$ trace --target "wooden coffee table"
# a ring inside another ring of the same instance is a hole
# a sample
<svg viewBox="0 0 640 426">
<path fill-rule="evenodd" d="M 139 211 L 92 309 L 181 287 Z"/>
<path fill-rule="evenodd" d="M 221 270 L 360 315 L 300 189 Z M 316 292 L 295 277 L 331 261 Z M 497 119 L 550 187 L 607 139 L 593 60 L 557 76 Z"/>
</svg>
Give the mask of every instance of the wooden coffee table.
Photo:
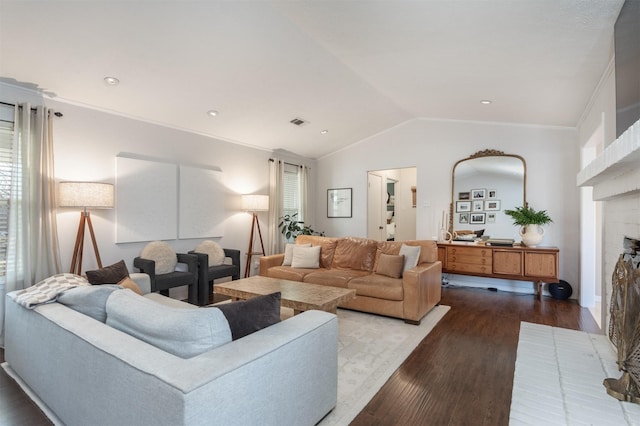
<svg viewBox="0 0 640 426">
<path fill-rule="evenodd" d="M 256 296 L 269 294 L 281 291 L 281 306 L 290 308 L 294 310 L 294 315 L 307 310 L 322 310 L 336 314 L 338 304 L 351 300 L 357 295 L 355 290 L 285 280 L 260 276 L 255 276 L 247 278 L 214 285 L 215 293 L 230 296 L 235 299 L 249 299 Z"/>
</svg>

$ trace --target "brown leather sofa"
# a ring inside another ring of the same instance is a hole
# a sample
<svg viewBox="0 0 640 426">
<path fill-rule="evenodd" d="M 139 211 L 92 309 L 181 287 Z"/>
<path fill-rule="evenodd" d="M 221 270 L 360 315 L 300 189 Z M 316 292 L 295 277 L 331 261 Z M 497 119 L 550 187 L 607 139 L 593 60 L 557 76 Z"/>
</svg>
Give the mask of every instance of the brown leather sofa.
<svg viewBox="0 0 640 426">
<path fill-rule="evenodd" d="M 339 307 L 404 319 L 406 323 L 419 324 L 421 320 L 441 299 L 441 263 L 437 259 L 437 246 L 434 240 L 416 240 L 400 242 L 380 242 L 368 239 L 352 237 L 337 238 L 301 235 L 296 238 L 296 244 L 310 244 L 314 246 L 321 246 L 319 268 L 307 269 L 282 266 L 284 254 L 265 256 L 260 259 L 260 276 L 352 289 L 356 289 L 356 298 L 339 306 Z M 404 272 L 401 278 L 394 278 L 376 273 L 380 254 L 398 255 L 403 244 L 421 247 L 419 260 L 417 266 Z"/>
</svg>

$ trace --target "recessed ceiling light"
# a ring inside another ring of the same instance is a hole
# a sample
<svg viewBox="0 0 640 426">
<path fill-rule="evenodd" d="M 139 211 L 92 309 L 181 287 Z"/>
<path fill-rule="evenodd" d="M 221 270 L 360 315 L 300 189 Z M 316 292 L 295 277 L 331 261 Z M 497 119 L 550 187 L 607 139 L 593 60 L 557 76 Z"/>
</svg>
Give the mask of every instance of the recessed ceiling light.
<svg viewBox="0 0 640 426">
<path fill-rule="evenodd" d="M 105 83 L 110 86 L 114 86 L 119 84 L 119 80 L 115 77 L 105 77 L 104 80 Z"/>
<path fill-rule="evenodd" d="M 492 104 L 492 101 L 490 100 L 481 100 L 480 103 L 484 105 L 487 105 Z"/>
<path fill-rule="evenodd" d="M 213 117 L 215 117 L 219 114 L 218 111 L 214 110 L 211 110 L 207 111 L 207 114 Z"/>
<path fill-rule="evenodd" d="M 327 134 L 328 132 L 328 130 L 323 130 L 319 133 L 323 134 Z"/>
</svg>

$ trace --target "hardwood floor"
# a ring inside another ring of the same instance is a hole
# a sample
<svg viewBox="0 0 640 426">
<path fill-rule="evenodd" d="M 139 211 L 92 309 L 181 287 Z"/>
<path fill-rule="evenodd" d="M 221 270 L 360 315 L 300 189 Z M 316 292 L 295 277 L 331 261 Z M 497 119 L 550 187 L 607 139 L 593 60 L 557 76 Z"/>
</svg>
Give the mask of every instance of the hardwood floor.
<svg viewBox="0 0 640 426">
<path fill-rule="evenodd" d="M 542 302 L 532 295 L 519 295 L 503 292 L 491 292 L 483 289 L 459 288 L 443 288 L 442 304 L 452 306 L 450 310 L 356 418 L 351 425 L 508 425 L 516 353 L 520 322 L 524 321 L 596 333 L 601 331 L 586 309 L 581 307 L 574 301 L 561 301 L 545 297 Z"/>
<path fill-rule="evenodd" d="M 512 385 L 520 321 L 524 321 L 598 333 L 599 329 L 587 310 L 581 307 L 574 301 L 561 301 L 545 297 L 541 303 L 535 296 L 457 287 L 443 288 L 442 304 L 452 306 L 450 310 L 434 329 L 414 351 L 352 423 L 354 425 L 508 425 Z M 50 424 L 46 418 L 3 370 L 0 373 L 0 425 L 43 425 Z M 4 351 L 0 350 L 0 361 L 4 361 Z"/>
</svg>

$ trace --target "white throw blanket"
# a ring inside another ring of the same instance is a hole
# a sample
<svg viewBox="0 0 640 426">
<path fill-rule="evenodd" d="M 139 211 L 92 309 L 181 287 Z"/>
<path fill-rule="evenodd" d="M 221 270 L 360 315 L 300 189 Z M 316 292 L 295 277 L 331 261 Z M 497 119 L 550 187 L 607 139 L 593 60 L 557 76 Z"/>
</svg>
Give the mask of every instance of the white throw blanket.
<svg viewBox="0 0 640 426">
<path fill-rule="evenodd" d="M 86 279 L 81 276 L 69 273 L 62 273 L 50 277 L 26 289 L 15 292 L 11 296 L 17 303 L 31 310 L 40 304 L 54 302 L 60 294 L 65 291 L 74 287 L 90 285 Z"/>
</svg>

